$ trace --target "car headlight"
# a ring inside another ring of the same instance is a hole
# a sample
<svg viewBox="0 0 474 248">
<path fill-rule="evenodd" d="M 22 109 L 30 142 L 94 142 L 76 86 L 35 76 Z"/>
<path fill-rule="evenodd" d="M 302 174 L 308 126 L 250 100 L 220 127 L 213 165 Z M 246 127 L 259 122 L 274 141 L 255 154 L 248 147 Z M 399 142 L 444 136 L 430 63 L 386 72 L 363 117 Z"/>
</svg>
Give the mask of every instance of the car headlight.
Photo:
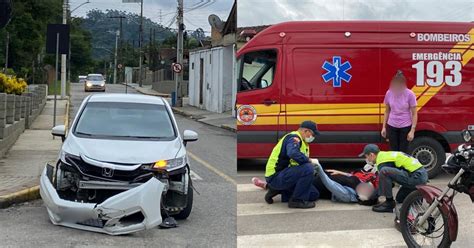
<svg viewBox="0 0 474 248">
<path fill-rule="evenodd" d="M 60 160 L 63 164 L 70 165 L 66 160 L 66 156 L 67 157 L 71 155 L 66 152 L 62 150 L 61 149 L 60 156 Z"/>
<path fill-rule="evenodd" d="M 101 87 L 104 87 L 105 85 L 105 83 L 101 83 Z"/>
<path fill-rule="evenodd" d="M 162 170 L 168 170 L 181 167 L 185 165 L 186 165 L 186 156 L 181 156 L 183 157 L 178 157 L 173 159 L 167 160 L 160 160 L 154 163 L 152 167 L 153 169 Z"/>
<path fill-rule="evenodd" d="M 92 87 L 92 83 L 88 82 L 86 84 L 87 87 Z"/>
</svg>

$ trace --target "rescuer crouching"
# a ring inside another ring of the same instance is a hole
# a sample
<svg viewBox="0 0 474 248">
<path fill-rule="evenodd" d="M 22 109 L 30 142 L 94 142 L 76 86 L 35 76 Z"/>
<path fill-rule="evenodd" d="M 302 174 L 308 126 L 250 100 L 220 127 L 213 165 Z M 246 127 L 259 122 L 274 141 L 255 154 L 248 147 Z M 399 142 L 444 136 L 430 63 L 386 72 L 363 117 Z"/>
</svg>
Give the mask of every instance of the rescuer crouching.
<svg viewBox="0 0 474 248">
<path fill-rule="evenodd" d="M 319 133 L 317 128 L 317 124 L 311 121 L 304 121 L 300 126 L 298 130 L 287 134 L 281 139 L 273 149 L 269 159 L 266 165 L 265 177 L 267 182 L 267 192 L 265 196 L 265 201 L 269 204 L 273 204 L 273 199 L 276 195 L 281 194 L 282 202 L 288 202 L 288 208 L 315 208 L 315 202 L 319 197 L 319 192 L 312 183 L 314 178 L 314 167 L 309 157 L 309 143 L 313 142 L 315 138 Z"/>
</svg>

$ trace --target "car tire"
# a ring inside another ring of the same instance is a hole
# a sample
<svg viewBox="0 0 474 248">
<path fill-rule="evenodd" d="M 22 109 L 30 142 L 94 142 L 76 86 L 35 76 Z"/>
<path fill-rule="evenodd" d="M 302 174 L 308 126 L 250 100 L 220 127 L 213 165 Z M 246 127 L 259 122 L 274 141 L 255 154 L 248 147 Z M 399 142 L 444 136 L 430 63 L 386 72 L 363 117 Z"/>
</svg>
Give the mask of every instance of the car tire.
<svg viewBox="0 0 474 248">
<path fill-rule="evenodd" d="M 442 170 L 442 166 L 446 159 L 446 153 L 442 145 L 436 140 L 433 138 L 424 136 L 415 138 L 409 145 L 409 153 L 420 161 L 426 168 L 430 179 L 436 177 Z M 431 166 L 426 167 L 427 163 Z"/>
<path fill-rule="evenodd" d="M 173 215 L 174 218 L 179 220 L 183 220 L 188 218 L 191 213 L 192 208 L 193 204 L 193 189 L 191 185 L 191 178 L 189 177 L 188 189 L 187 200 L 187 206 L 181 211 L 177 214 Z"/>
</svg>

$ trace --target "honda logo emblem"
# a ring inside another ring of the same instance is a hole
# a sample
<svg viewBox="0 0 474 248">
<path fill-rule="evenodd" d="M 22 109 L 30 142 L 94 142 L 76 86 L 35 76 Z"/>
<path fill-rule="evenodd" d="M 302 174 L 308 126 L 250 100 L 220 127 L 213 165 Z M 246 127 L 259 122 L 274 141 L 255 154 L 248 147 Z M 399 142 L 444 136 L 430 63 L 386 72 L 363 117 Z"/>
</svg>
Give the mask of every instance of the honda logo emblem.
<svg viewBox="0 0 474 248">
<path fill-rule="evenodd" d="M 104 167 L 102 170 L 102 175 L 105 177 L 109 177 L 109 178 L 113 176 L 114 170 L 113 168 Z"/>
</svg>

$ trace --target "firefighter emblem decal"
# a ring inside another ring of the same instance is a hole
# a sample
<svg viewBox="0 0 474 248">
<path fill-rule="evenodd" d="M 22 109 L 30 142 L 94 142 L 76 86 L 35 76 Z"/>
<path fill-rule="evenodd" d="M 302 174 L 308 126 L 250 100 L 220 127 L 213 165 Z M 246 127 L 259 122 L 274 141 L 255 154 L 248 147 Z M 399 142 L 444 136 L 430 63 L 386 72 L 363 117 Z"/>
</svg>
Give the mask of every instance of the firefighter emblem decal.
<svg viewBox="0 0 474 248">
<path fill-rule="evenodd" d="M 333 88 L 334 87 L 341 87 L 342 85 L 342 81 L 349 83 L 352 77 L 353 76 L 347 72 L 352 68 L 352 67 L 349 61 L 346 61 L 342 63 L 342 60 L 340 56 L 333 56 L 332 59 L 332 63 L 327 61 L 323 63 L 322 67 L 326 72 L 326 73 L 322 75 L 322 77 L 325 83 L 332 81 Z"/>
<path fill-rule="evenodd" d="M 257 113 L 254 107 L 250 105 L 241 105 L 237 110 L 237 118 L 240 123 L 244 125 L 250 125 L 254 123 L 257 118 Z"/>
</svg>

